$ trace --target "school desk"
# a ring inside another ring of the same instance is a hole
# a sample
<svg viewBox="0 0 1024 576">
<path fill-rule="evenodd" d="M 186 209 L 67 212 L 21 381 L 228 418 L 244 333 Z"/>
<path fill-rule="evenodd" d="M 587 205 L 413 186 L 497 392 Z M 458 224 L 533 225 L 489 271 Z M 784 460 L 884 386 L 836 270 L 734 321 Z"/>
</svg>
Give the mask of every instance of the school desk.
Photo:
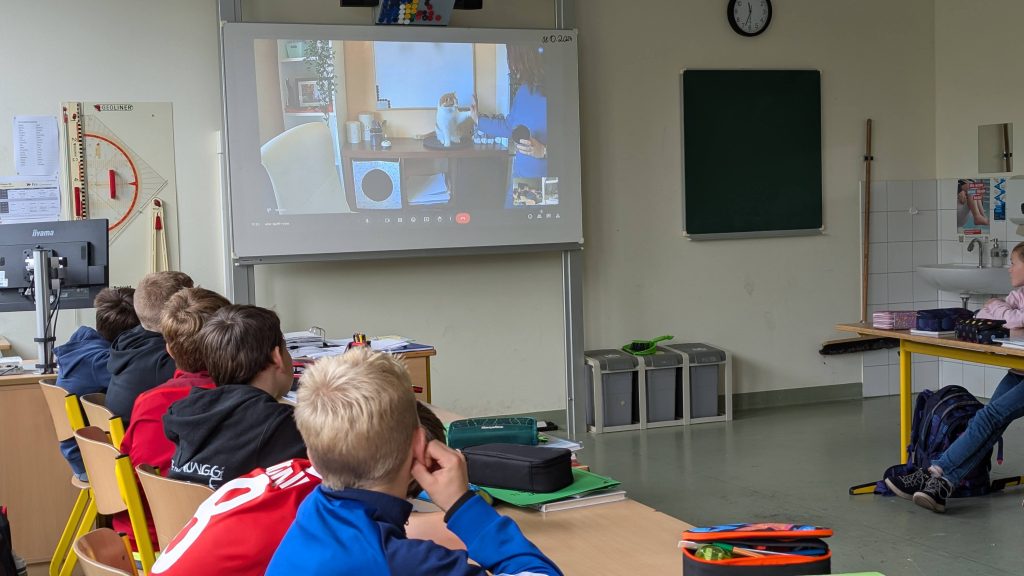
<svg viewBox="0 0 1024 576">
<path fill-rule="evenodd" d="M 896 330 L 876 329 L 865 323 L 846 323 L 835 326 L 837 330 L 867 336 L 877 336 L 898 339 L 900 343 L 900 440 L 899 450 L 901 463 L 905 463 L 907 459 L 906 448 L 910 441 L 912 410 L 912 355 L 916 353 L 1019 370 L 1024 370 L 1024 350 L 1008 348 L 997 345 L 978 344 L 954 339 L 915 335 L 906 330 Z M 1014 331 L 1012 335 L 1016 337 L 1024 335 L 1024 331 Z"/>
<path fill-rule="evenodd" d="M 499 504 L 497 509 L 517 522 L 525 534 L 567 574 L 679 574 L 682 569 L 682 557 L 677 545 L 682 532 L 693 526 L 633 500 L 627 499 L 617 502 L 546 513 Z M 462 416 L 431 406 L 441 421 L 447 423 Z"/>
<path fill-rule="evenodd" d="M 71 470 L 59 452 L 50 415 L 38 383 L 41 378 L 37 373 L 0 376 L 0 504 L 6 505 L 12 525 L 14 550 L 30 563 L 48 563 L 79 492 L 70 485 Z"/>
</svg>

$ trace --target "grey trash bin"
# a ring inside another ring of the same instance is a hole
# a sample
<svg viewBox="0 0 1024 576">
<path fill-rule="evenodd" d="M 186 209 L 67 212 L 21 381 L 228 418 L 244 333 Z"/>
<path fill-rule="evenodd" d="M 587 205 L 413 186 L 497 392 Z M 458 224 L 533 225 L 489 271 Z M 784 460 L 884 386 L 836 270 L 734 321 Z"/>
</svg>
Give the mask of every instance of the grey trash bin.
<svg viewBox="0 0 1024 576">
<path fill-rule="evenodd" d="M 588 426 L 594 433 L 641 428 L 638 416 L 639 364 L 636 357 L 620 350 L 612 349 L 603 349 L 583 352 L 586 365 L 585 376 L 587 395 L 587 418 Z"/>
<path fill-rule="evenodd" d="M 695 423 L 728 420 L 732 420 L 732 403 L 731 358 L 726 351 L 701 343 L 681 343 L 664 346 L 683 355 L 683 391 L 687 414 L 685 414 L 686 423 Z"/>
<path fill-rule="evenodd" d="M 682 354 L 669 348 L 658 346 L 654 354 L 642 356 L 646 397 L 646 426 L 651 427 L 683 424 L 682 392 L 682 368 L 684 361 Z"/>
</svg>

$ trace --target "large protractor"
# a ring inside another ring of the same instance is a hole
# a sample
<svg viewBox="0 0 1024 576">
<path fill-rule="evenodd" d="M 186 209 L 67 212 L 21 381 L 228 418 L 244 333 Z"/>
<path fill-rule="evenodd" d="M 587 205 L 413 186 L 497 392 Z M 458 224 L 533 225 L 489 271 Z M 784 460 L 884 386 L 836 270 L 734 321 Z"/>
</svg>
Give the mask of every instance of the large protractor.
<svg viewBox="0 0 1024 576">
<path fill-rule="evenodd" d="M 138 202 L 140 193 L 140 180 L 138 171 L 133 160 L 126 150 L 116 142 L 102 135 L 87 132 L 84 136 L 84 153 L 90 218 L 105 218 L 109 221 L 108 231 L 114 231 L 128 220 Z"/>
</svg>

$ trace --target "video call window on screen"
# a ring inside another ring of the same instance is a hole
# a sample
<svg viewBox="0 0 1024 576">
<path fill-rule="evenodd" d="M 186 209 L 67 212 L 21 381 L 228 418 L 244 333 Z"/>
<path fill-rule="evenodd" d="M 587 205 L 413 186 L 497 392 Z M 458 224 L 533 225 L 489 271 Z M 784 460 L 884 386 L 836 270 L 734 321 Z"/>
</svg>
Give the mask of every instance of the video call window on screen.
<svg viewBox="0 0 1024 576">
<path fill-rule="evenodd" d="M 299 230 L 321 230 L 325 237 L 377 222 L 408 222 L 418 213 L 417 222 L 448 222 L 461 231 L 439 236 L 426 232 L 390 233 L 381 243 L 393 249 L 547 243 L 555 240 L 577 242 L 581 238 L 578 93 L 575 43 L 550 43 L 543 31 L 437 30 L 419 34 L 400 34 L 379 28 L 282 25 L 230 25 L 225 28 L 226 85 L 233 236 L 265 246 L 256 252 L 281 251 L 266 231 L 290 242 L 299 240 Z M 538 227 L 553 218 L 527 218 L 527 210 L 560 211 L 556 226 Z M 304 246 L 303 254 L 336 250 L 335 242 L 330 247 Z M 397 40 L 388 36 L 426 36 L 415 40 Z M 488 37 L 488 42 L 472 41 L 473 36 Z M 345 248 L 354 242 L 346 237 L 340 244 Z"/>
<path fill-rule="evenodd" d="M 421 208 L 475 209 L 558 204 L 557 176 L 548 172 L 548 104 L 545 89 L 545 48 L 539 44 L 496 44 L 256 39 L 255 55 L 268 58 L 256 68 L 277 69 L 277 74 L 267 74 L 258 88 L 261 162 L 273 185 L 273 198 L 267 198 L 268 212 L 280 215 L 340 213 Z M 292 179 L 301 174 L 314 182 L 297 186 Z M 323 167 L 323 174 L 308 166 L 312 161 Z M 326 172 L 337 171 L 337 182 Z M 298 169 L 299 161 L 311 170 Z"/>
</svg>

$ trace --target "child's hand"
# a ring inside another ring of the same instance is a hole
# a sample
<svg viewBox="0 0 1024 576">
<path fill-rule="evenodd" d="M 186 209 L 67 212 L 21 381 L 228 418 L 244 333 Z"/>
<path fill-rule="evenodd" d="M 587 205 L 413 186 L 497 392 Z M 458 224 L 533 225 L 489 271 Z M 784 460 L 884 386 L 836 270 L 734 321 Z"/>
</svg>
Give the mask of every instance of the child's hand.
<svg viewBox="0 0 1024 576">
<path fill-rule="evenodd" d="M 517 142 L 516 146 L 519 153 L 541 159 L 546 157 L 546 146 L 534 138 L 524 139 Z"/>
<path fill-rule="evenodd" d="M 465 459 L 462 453 L 448 447 L 437 440 L 428 442 L 423 458 L 415 458 L 413 463 L 411 472 L 413 477 L 427 492 L 433 502 L 441 508 L 446 511 L 465 494 L 468 488 L 468 474 Z"/>
</svg>

